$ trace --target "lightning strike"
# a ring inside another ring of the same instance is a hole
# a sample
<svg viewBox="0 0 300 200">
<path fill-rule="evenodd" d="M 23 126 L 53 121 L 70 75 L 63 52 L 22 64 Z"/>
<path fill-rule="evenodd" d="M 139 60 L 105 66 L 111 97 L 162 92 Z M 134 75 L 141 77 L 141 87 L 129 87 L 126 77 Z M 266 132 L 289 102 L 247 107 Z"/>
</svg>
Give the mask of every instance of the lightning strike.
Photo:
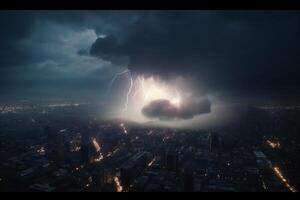
<svg viewBox="0 0 300 200">
<path fill-rule="evenodd" d="M 131 73 L 132 72 L 128 71 L 128 76 L 130 80 L 130 84 L 126 97 L 125 106 L 123 111 L 126 112 L 128 108 L 129 98 L 131 94 L 134 82 L 133 81 L 133 77 L 132 79 Z"/>
<path fill-rule="evenodd" d="M 115 81 L 116 81 L 118 77 L 126 74 L 130 73 L 130 70 L 127 69 L 122 72 L 115 74 L 111 81 L 110 82 L 108 89 L 107 94 L 109 94 Z"/>
</svg>

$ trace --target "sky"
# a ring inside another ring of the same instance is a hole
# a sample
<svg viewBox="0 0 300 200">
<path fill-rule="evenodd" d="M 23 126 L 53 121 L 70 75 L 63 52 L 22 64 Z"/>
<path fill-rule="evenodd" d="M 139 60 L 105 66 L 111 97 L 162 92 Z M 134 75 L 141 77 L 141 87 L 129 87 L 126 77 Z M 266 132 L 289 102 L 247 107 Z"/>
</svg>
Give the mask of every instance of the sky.
<svg viewBox="0 0 300 200">
<path fill-rule="evenodd" d="M 146 80 L 150 77 L 156 77 L 159 82 L 173 83 L 180 78 L 194 95 L 204 97 L 217 96 L 232 100 L 264 98 L 272 100 L 288 97 L 289 99 L 298 98 L 300 93 L 299 65 L 300 61 L 300 11 L 294 11 L 178 11 L 47 11 L 0 11 L 0 41 L 1 45 L 0 54 L 0 90 L 2 99 L 25 98 L 48 98 L 63 97 L 76 99 L 81 98 L 87 98 L 102 101 L 109 91 L 114 100 L 123 102 L 130 86 L 129 76 L 135 80 L 142 75 Z M 122 76 L 117 76 L 117 83 L 111 84 L 117 73 L 127 72 Z"/>
</svg>

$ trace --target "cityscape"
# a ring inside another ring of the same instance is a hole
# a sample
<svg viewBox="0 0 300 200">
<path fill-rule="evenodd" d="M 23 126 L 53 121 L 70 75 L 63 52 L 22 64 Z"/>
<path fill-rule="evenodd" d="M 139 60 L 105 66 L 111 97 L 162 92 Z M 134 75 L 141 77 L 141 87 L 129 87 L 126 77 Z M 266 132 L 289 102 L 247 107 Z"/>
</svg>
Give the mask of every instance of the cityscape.
<svg viewBox="0 0 300 200">
<path fill-rule="evenodd" d="M 97 119 L 96 112 L 78 116 L 79 111 L 93 106 L 96 111 L 97 105 L 78 103 L 68 103 L 57 103 L 55 108 L 52 104 L 29 107 L 25 104 L 1 107 L 7 112 L 1 114 L 1 168 L 0 172 L 1 182 L 1 191 L 46 192 L 181 192 L 243 192 L 247 191 L 256 192 L 296 192 L 299 186 L 298 155 L 300 145 L 290 140 L 288 136 L 277 134 L 286 129 L 284 124 L 275 124 L 263 116 L 276 111 L 275 108 L 256 108 L 259 115 L 252 110 L 248 110 L 249 118 L 255 115 L 258 119 L 241 119 L 241 126 L 234 125 L 217 129 L 181 129 L 151 126 L 118 120 L 105 120 Z M 299 120 L 299 108 L 287 108 L 292 115 L 297 114 Z M 285 107 L 276 112 L 279 118 L 285 111 Z M 293 123 L 300 128 L 291 115 L 288 124 Z"/>
<path fill-rule="evenodd" d="M 300 190 L 300 83 L 299 74 L 300 56 L 300 12 L 295 10 L 102 10 L 0 10 L 0 131 L 0 192 L 111 192 L 116 193 L 153 192 L 274 192 L 295 193 Z"/>
</svg>

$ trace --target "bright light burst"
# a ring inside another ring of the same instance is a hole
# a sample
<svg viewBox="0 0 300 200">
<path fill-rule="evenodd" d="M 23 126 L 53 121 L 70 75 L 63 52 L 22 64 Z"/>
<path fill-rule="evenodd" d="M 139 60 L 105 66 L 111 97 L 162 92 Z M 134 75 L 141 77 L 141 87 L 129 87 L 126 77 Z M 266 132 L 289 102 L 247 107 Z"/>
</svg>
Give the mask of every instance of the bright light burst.
<svg viewBox="0 0 300 200">
<path fill-rule="evenodd" d="M 130 77 L 129 80 L 130 87 L 125 98 L 124 107 L 122 111 L 121 116 L 128 118 L 134 119 L 134 120 L 138 119 L 142 121 L 147 119 L 141 114 L 142 108 L 146 105 L 155 100 L 162 99 L 169 100 L 174 106 L 179 107 L 183 104 L 184 97 L 182 92 L 178 89 L 176 84 L 171 84 L 160 79 L 152 76 L 148 77 L 141 75 L 134 78 Z M 126 73 L 129 74 L 131 73 Z"/>
<path fill-rule="evenodd" d="M 132 75 L 130 70 L 126 69 L 126 70 L 122 72 L 115 75 L 111 81 L 109 91 L 111 90 L 114 83 L 120 76 L 125 76 L 128 80 L 128 86 L 125 96 L 119 98 L 123 99 L 121 106 L 123 106 L 123 109 L 116 111 L 118 117 L 120 117 L 142 122 L 148 120 L 141 112 L 144 107 L 149 104 L 153 101 L 158 100 L 167 100 L 171 102 L 175 106 L 179 108 L 184 105 L 185 101 L 189 99 L 190 93 L 182 88 L 182 85 L 185 85 L 187 83 L 179 83 L 177 79 L 170 81 L 166 81 L 154 76 L 147 76 L 142 75 L 134 76 Z"/>
<path fill-rule="evenodd" d="M 138 93 L 139 91 L 143 98 L 143 102 L 146 104 L 154 100 L 161 99 L 166 99 L 171 101 L 174 105 L 178 105 L 179 106 L 181 102 L 181 97 L 179 93 L 177 88 L 174 86 L 169 85 L 166 83 L 154 78 L 155 77 L 144 78 L 144 76 L 138 76 L 136 80 L 136 89 Z"/>
</svg>

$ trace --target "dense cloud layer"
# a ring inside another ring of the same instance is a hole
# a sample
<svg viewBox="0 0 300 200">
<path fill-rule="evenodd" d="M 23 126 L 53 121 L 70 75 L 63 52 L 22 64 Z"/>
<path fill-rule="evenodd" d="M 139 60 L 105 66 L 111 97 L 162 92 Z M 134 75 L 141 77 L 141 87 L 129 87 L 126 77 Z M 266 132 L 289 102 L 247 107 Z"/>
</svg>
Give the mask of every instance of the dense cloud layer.
<svg viewBox="0 0 300 200">
<path fill-rule="evenodd" d="M 0 50 L 0 90 L 7 90 L 23 87 L 32 88 L 41 88 L 41 85 L 58 88 L 68 83 L 69 89 L 90 88 L 98 92 L 105 90 L 107 84 L 114 74 L 127 67 L 135 74 L 144 74 L 157 75 L 163 78 L 182 76 L 192 77 L 195 86 L 205 87 L 209 92 L 230 91 L 248 93 L 261 89 L 268 97 L 270 92 L 281 95 L 285 91 L 290 94 L 299 91 L 300 80 L 298 76 L 300 59 L 299 55 L 300 49 L 300 11 L 294 11 L 0 11 L 0 42 L 3 46 Z"/>
<path fill-rule="evenodd" d="M 177 106 L 173 104 L 169 100 L 163 99 L 159 99 L 151 102 L 142 109 L 142 113 L 146 116 L 150 118 L 157 118 L 161 120 L 185 119 L 192 119 L 194 116 L 209 113 L 211 112 L 211 104 L 209 100 L 208 99 L 204 99 L 200 101 L 196 102 L 183 103 L 185 104 L 178 106 Z"/>
<path fill-rule="evenodd" d="M 297 87 L 295 84 L 300 81 L 295 74 L 297 70 L 300 59 L 297 54 L 300 50 L 300 41 L 297 36 L 300 29 L 299 12 L 208 12 L 201 11 L 188 12 L 159 12 L 143 13 L 134 24 L 130 25 L 128 36 L 119 41 L 117 37 L 109 35 L 105 38 L 97 38 L 91 49 L 91 55 L 108 59 L 123 56 L 130 57 L 129 68 L 137 74 L 156 74 L 167 77 L 171 75 L 190 75 L 201 84 L 212 88 L 242 90 L 248 91 L 260 88 L 267 89 L 273 89 Z"/>
</svg>

